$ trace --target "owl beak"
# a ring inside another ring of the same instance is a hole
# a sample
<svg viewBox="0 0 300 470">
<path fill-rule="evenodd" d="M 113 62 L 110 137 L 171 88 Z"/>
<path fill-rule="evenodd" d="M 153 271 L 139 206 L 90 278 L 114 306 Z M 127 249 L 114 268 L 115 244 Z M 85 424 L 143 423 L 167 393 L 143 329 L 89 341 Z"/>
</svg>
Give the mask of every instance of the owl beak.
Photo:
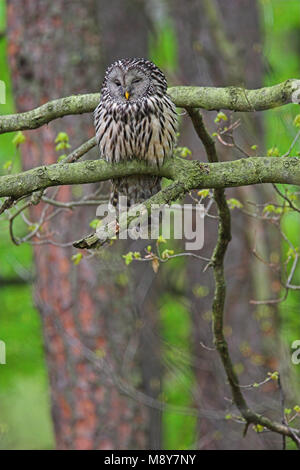
<svg viewBox="0 0 300 470">
<path fill-rule="evenodd" d="M 126 90 L 125 92 L 125 96 L 126 100 L 128 100 L 130 96 L 129 92 Z"/>
</svg>

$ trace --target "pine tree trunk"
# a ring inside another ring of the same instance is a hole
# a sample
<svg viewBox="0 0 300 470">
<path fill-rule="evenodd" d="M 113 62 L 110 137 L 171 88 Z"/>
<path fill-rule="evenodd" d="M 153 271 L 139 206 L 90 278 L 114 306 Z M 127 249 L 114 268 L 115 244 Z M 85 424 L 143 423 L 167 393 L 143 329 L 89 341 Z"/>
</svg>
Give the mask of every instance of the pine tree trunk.
<svg viewBox="0 0 300 470">
<path fill-rule="evenodd" d="M 35 266 L 37 277 L 35 292 L 36 302 L 42 316 L 45 347 L 50 380 L 52 413 L 57 449 L 140 449 L 149 446 L 149 410 L 137 397 L 136 390 L 141 388 L 142 376 L 141 367 L 136 360 L 130 361 L 125 370 L 123 359 L 131 340 L 137 329 L 132 300 L 120 279 L 125 269 L 119 256 L 110 254 L 104 259 L 83 260 L 75 267 L 71 260 L 73 249 L 48 244 L 34 245 Z M 72 94 L 98 91 L 103 75 L 103 66 L 109 45 L 109 36 L 101 36 L 101 3 L 94 0 L 36 0 L 8 0 L 8 26 L 9 54 L 16 107 L 17 111 L 25 111 L 53 99 Z M 58 131 L 68 132 L 72 149 L 94 135 L 92 116 L 66 117 L 36 131 L 26 133 L 27 142 L 23 144 L 22 157 L 24 170 L 42 164 L 51 164 L 57 160 L 54 141 Z M 89 232 L 89 223 L 95 216 L 95 209 L 83 208 L 77 211 L 66 211 L 47 222 L 46 230 L 62 243 L 72 242 Z M 83 188 L 65 187 L 59 188 L 58 199 L 62 201 L 73 199 L 91 190 L 90 185 Z M 142 54 L 147 40 L 142 21 L 135 31 L 137 53 Z M 130 12 L 123 3 L 118 1 L 110 6 L 118 11 L 120 23 L 127 23 Z M 34 222 L 42 215 L 43 203 L 31 208 L 29 216 Z M 53 214 L 56 209 L 50 208 L 48 212 Z M 119 8 L 123 10 L 120 18 Z"/>
</svg>

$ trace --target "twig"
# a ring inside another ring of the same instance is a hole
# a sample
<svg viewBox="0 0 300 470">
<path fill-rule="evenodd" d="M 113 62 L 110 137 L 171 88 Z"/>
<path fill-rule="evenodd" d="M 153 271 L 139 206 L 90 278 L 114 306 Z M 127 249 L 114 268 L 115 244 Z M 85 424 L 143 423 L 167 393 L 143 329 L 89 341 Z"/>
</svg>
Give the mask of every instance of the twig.
<svg viewBox="0 0 300 470">
<path fill-rule="evenodd" d="M 272 184 L 272 185 L 274 189 L 280 196 L 281 197 L 286 201 L 287 201 L 290 207 L 291 208 L 295 211 L 299 213 L 300 213 L 300 209 L 294 205 L 292 201 L 278 189 L 275 183 Z"/>
<path fill-rule="evenodd" d="M 67 163 L 73 163 L 83 156 L 85 154 L 90 150 L 96 146 L 96 138 L 94 137 L 85 142 L 80 146 L 69 154 L 69 155 L 59 162 L 60 163 L 62 164 Z"/>
<path fill-rule="evenodd" d="M 300 430 L 293 430 L 284 424 L 278 423 L 254 412 L 249 408 L 240 387 L 238 377 L 234 370 L 227 344 L 223 331 L 223 320 L 226 291 L 226 283 L 224 273 L 224 260 L 228 245 L 231 239 L 231 222 L 230 213 L 224 193 L 224 189 L 214 189 L 214 197 L 218 210 L 219 215 L 218 238 L 212 257 L 210 265 L 213 267 L 215 282 L 215 289 L 212 309 L 213 317 L 213 330 L 214 342 L 221 358 L 232 393 L 233 401 L 241 413 L 246 423 L 244 434 L 246 433 L 250 423 L 259 424 L 268 429 L 285 436 L 289 436 L 298 445 L 300 434 Z M 215 161 L 217 154 L 210 141 L 211 139 L 204 126 L 202 117 L 200 112 L 191 111 L 194 126 L 199 137 L 204 134 L 207 134 L 202 142 L 207 150 L 207 156 L 209 161 Z"/>
<path fill-rule="evenodd" d="M 293 140 L 288 150 L 282 157 L 286 157 L 290 155 L 291 152 L 294 147 L 300 136 L 300 130 L 299 130 Z"/>
</svg>

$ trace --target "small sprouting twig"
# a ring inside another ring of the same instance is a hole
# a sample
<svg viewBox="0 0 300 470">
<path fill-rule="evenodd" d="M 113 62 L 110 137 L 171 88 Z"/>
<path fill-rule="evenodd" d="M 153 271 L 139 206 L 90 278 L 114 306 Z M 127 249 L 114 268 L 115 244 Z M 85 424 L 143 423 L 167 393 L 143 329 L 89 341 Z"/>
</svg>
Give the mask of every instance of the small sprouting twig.
<svg viewBox="0 0 300 470">
<path fill-rule="evenodd" d="M 294 147 L 300 136 L 300 130 L 299 130 L 293 140 L 288 150 L 282 157 L 286 157 L 290 155 L 291 152 Z"/>
<path fill-rule="evenodd" d="M 295 211 L 299 213 L 300 213 L 300 209 L 294 205 L 292 201 L 285 195 L 280 191 L 276 185 L 277 184 L 272 183 L 272 185 L 276 192 L 289 204 L 290 208 L 291 208 Z"/>
<path fill-rule="evenodd" d="M 226 284 L 224 272 L 224 259 L 231 237 L 231 224 L 230 213 L 223 189 L 214 189 L 214 197 L 218 210 L 219 215 L 218 238 L 211 260 L 211 264 L 213 268 L 215 281 L 215 288 L 213 305 L 212 309 L 213 315 L 213 328 L 214 342 L 221 358 L 231 390 L 234 403 L 240 411 L 245 422 L 246 426 L 244 432 L 247 432 L 248 426 L 251 423 L 260 425 L 267 429 L 289 437 L 297 444 L 300 439 L 300 431 L 295 431 L 285 425 L 271 420 L 252 411 L 248 406 L 240 387 L 237 375 L 235 372 L 229 352 L 223 329 L 223 320 L 226 291 Z M 209 161 L 218 161 L 214 143 L 207 132 L 205 128 L 201 114 L 198 110 L 188 110 L 193 122 L 196 131 L 203 143 L 207 151 L 207 156 Z"/>
<path fill-rule="evenodd" d="M 92 137 L 92 138 L 85 142 L 76 149 L 73 151 L 66 157 L 59 162 L 60 163 L 72 163 L 76 161 L 84 155 L 90 150 L 94 147 L 96 146 L 96 137 Z"/>
</svg>

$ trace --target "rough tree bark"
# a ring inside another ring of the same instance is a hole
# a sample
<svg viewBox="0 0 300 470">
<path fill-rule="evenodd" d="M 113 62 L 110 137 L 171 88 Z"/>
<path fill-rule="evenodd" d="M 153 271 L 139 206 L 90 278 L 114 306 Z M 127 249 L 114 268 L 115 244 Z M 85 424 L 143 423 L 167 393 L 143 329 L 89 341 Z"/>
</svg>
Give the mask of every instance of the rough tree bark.
<svg viewBox="0 0 300 470">
<path fill-rule="evenodd" d="M 52 414 L 57 447 L 62 449 L 145 448 L 147 444 L 149 412 L 133 397 L 129 398 L 118 389 L 118 377 L 122 375 L 122 360 L 135 323 L 130 300 L 125 297 L 121 307 L 118 299 L 124 297 L 124 288 L 114 281 L 119 277 L 121 267 L 112 259 L 103 264 L 101 273 L 96 262 L 83 262 L 79 270 L 71 262 L 72 249 L 41 245 L 34 248 L 37 277 L 35 296 L 42 318 L 51 389 Z M 100 33 L 101 7 L 96 0 L 78 1 L 46 0 L 33 2 L 29 0 L 8 0 L 8 22 L 9 56 L 17 111 L 28 110 L 49 100 L 75 93 L 81 93 L 99 90 L 103 70 L 105 39 Z M 78 145 L 94 133 L 91 115 L 79 119 L 70 117 L 61 122 L 56 122 L 27 136 L 22 153 L 24 168 L 55 162 L 54 140 L 58 131 L 66 131 L 69 135 L 72 146 Z M 75 221 L 69 213 L 59 224 L 54 217 L 48 226 L 49 231 L 60 232 L 62 241 L 67 242 L 78 236 L 96 215 L 85 207 Z M 66 186 L 59 190 L 60 201 L 67 201 L 72 193 L 76 199 L 79 190 Z M 126 372 L 129 381 L 132 374 L 140 378 L 140 366 L 131 362 Z M 145 44 L 142 22 L 135 29 L 136 44 Z M 34 219 L 40 215 L 42 207 L 34 207 L 29 215 Z M 100 368 L 94 353 L 109 366 Z M 123 4 L 123 20 L 125 25 L 129 18 Z M 120 6 L 115 1 L 117 12 Z"/>
</svg>

